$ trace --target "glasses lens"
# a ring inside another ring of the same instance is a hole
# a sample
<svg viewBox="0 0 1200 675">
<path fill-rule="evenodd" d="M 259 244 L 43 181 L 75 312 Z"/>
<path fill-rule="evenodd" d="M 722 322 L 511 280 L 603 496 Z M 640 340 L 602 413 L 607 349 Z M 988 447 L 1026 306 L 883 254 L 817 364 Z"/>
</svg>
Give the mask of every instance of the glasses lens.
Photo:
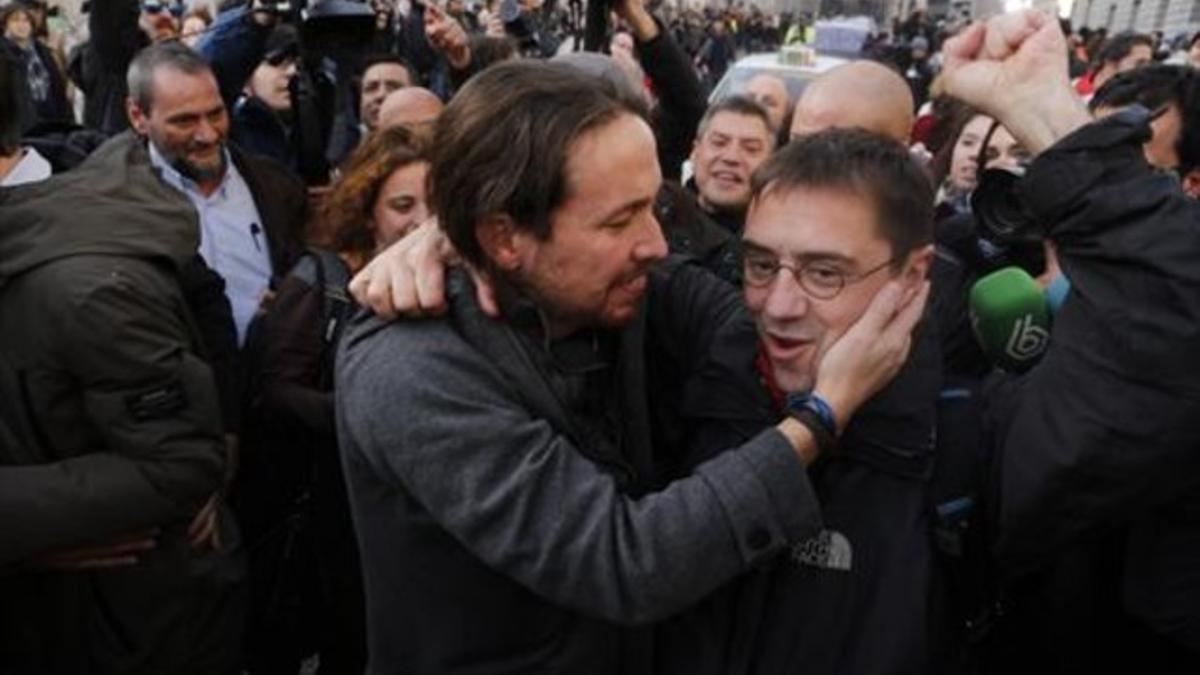
<svg viewBox="0 0 1200 675">
<path fill-rule="evenodd" d="M 770 283 L 777 273 L 779 268 L 778 262 L 769 256 L 759 254 L 752 253 L 743 255 L 743 282 L 752 286 L 762 286 Z"/>
<path fill-rule="evenodd" d="M 837 295 L 845 285 L 845 276 L 842 271 L 828 265 L 815 262 L 804 267 L 801 274 L 802 285 L 809 294 L 819 299 L 830 299 Z"/>
</svg>

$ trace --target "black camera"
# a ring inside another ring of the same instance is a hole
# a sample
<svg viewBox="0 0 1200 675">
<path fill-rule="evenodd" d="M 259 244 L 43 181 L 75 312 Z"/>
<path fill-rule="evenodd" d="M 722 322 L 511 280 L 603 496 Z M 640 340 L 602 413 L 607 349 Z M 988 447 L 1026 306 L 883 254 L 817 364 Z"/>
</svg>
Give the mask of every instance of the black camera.
<svg viewBox="0 0 1200 675">
<path fill-rule="evenodd" d="M 346 0 L 298 0 L 294 3 L 287 0 L 256 0 L 265 11 L 275 11 L 283 21 L 297 26 L 299 35 L 299 67 L 290 84 L 293 109 L 293 142 L 296 146 L 298 170 L 309 185 L 324 185 L 329 179 L 330 161 L 327 151 L 335 128 L 335 111 L 346 109 L 345 102 L 353 99 L 351 77 L 331 77 L 326 68 L 327 60 L 334 62 L 341 73 L 348 73 L 364 45 L 370 44 L 375 28 L 375 13 L 368 4 Z"/>
<path fill-rule="evenodd" d="M 302 50 L 307 54 L 331 56 L 360 51 L 363 45 L 370 43 L 375 29 L 375 12 L 369 4 L 348 0 L 318 0 L 300 10 Z"/>
<path fill-rule="evenodd" d="M 1007 243 L 1029 242 L 1041 239 L 1042 235 L 1036 221 L 1023 204 L 1018 193 L 1021 176 L 1010 171 L 999 169 L 984 169 L 979 175 L 977 185 L 971 196 L 971 204 L 981 235 L 996 242 Z"/>
<path fill-rule="evenodd" d="M 1040 222 L 1027 210 L 1019 194 L 1019 187 L 1022 176 L 1010 171 L 999 169 L 985 169 L 980 173 L 977 185 L 971 196 L 971 203 L 981 247 L 986 247 L 993 262 L 999 265 L 1015 265 L 1036 276 L 1044 271 L 1046 262 L 1043 244 L 1044 232 Z"/>
</svg>

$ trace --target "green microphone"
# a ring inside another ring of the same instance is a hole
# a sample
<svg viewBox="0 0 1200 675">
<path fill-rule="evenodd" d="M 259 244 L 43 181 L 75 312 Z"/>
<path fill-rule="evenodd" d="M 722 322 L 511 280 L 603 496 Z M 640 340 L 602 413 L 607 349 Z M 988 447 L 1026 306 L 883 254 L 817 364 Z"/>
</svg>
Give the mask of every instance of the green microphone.
<svg viewBox="0 0 1200 675">
<path fill-rule="evenodd" d="M 976 337 L 984 353 L 994 366 L 1013 373 L 1023 373 L 1039 361 L 1047 348 L 1050 336 L 1050 314 L 1043 290 L 1027 272 L 1018 267 L 1006 267 L 984 277 L 974 284 L 969 295 L 970 317 Z"/>
</svg>

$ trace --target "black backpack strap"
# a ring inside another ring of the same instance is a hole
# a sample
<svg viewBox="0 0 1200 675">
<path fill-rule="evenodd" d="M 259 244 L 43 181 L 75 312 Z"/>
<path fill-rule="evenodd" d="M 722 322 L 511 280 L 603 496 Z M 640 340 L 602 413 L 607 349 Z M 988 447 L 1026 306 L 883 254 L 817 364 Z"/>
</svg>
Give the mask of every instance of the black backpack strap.
<svg viewBox="0 0 1200 675">
<path fill-rule="evenodd" d="M 334 253 L 325 249 L 310 248 L 309 253 L 316 259 L 318 270 L 318 282 L 323 290 L 323 314 L 325 318 L 324 339 L 331 352 L 336 349 L 345 321 L 355 306 L 346 289 L 350 281 L 349 267 Z"/>
<path fill-rule="evenodd" d="M 347 291 L 350 275 L 349 269 L 337 254 L 327 250 L 308 246 L 291 273 L 314 289 L 319 289 L 322 298 L 321 319 L 323 323 L 322 334 L 324 345 L 322 383 L 327 390 L 332 388 L 333 370 L 337 346 L 345 323 L 353 312 L 355 305 Z"/>
</svg>

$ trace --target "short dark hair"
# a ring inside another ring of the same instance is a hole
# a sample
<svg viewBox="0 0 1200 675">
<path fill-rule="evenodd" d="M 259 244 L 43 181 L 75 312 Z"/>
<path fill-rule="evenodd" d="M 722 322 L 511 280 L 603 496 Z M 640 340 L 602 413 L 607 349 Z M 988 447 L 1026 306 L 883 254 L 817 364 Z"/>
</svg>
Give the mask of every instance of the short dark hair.
<svg viewBox="0 0 1200 675">
<path fill-rule="evenodd" d="M 1200 72 L 1190 66 L 1162 64 L 1153 64 L 1142 68 L 1116 75 L 1100 88 L 1089 103 L 1089 109 L 1093 111 L 1101 107 L 1121 107 L 1138 103 L 1151 111 L 1169 104 L 1176 105 L 1181 116 L 1181 133 L 1175 149 L 1180 159 L 1179 171 L 1184 174 L 1200 165 L 1200 84 Z"/>
<path fill-rule="evenodd" d="M 1187 84 L 1193 77 L 1194 70 L 1188 66 L 1153 64 L 1144 68 L 1117 74 L 1096 91 L 1088 106 L 1091 112 L 1103 107 L 1120 107 L 1137 103 L 1153 110 L 1169 103 L 1180 102 Z"/>
<path fill-rule="evenodd" d="M 934 191 L 927 174 L 905 147 L 889 137 L 858 129 L 829 129 L 796 139 L 777 152 L 756 172 L 752 181 L 752 198 L 757 201 L 772 192 L 808 188 L 824 188 L 844 191 L 868 197 L 873 201 L 883 236 L 892 248 L 894 269 L 902 266 L 905 257 L 918 247 L 933 242 L 933 213 Z"/>
<path fill-rule="evenodd" d="M 543 240 L 551 236 L 551 215 L 568 195 L 565 168 L 570 147 L 586 133 L 627 114 L 646 118 L 641 102 L 623 96 L 611 84 L 566 65 L 525 60 L 499 63 L 474 76 L 454 97 L 436 122 L 430 178 L 430 203 L 434 205 L 442 229 L 463 257 L 477 266 L 490 266 L 476 236 L 477 225 L 488 215 L 507 214 L 517 227 Z"/>
<path fill-rule="evenodd" d="M 701 119 L 697 127 L 696 139 L 703 136 L 711 122 L 718 115 L 724 113 L 731 113 L 740 115 L 757 117 L 761 120 L 770 135 L 772 130 L 769 114 L 763 106 L 751 98 L 743 95 L 730 95 L 710 105 Z"/>
<path fill-rule="evenodd" d="M 179 41 L 171 40 L 148 46 L 137 54 L 130 64 L 127 73 L 128 94 L 147 115 L 151 109 L 153 98 L 153 80 L 155 72 L 160 68 L 167 68 L 191 75 L 202 73 L 212 73 L 211 68 L 206 60 L 197 52 Z"/>
<path fill-rule="evenodd" d="M 1106 64 L 1119 62 L 1130 54 L 1135 46 L 1142 45 L 1149 47 L 1153 50 L 1154 46 L 1153 38 L 1149 35 L 1126 31 L 1118 34 L 1106 40 L 1098 51 L 1096 61 L 1096 67 L 1101 67 Z"/>
<path fill-rule="evenodd" d="M 403 67 L 407 74 L 410 84 L 415 84 L 416 80 L 413 69 L 408 61 L 403 57 L 396 54 L 388 53 L 376 53 L 368 56 L 364 59 L 357 79 L 358 89 L 361 90 L 361 84 L 362 78 L 368 70 L 377 65 L 384 64 L 393 64 Z"/>
</svg>

